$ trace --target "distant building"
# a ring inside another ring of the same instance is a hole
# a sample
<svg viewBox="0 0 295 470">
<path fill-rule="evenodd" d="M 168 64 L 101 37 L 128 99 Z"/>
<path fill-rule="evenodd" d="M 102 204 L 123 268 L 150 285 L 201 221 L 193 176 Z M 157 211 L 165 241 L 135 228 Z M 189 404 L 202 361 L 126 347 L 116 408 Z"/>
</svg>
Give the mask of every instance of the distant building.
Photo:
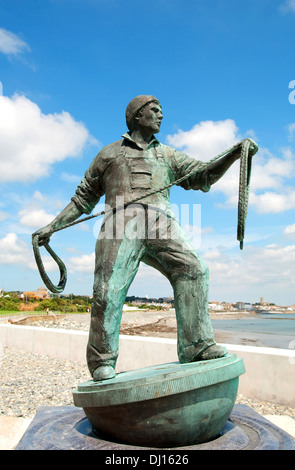
<svg viewBox="0 0 295 470">
<path fill-rule="evenodd" d="M 208 305 L 209 310 L 216 311 L 224 311 L 225 309 L 225 305 L 223 303 L 219 302 L 212 301 L 214 302 L 210 302 Z"/>
<path fill-rule="evenodd" d="M 252 304 L 251 304 L 247 302 L 237 302 L 235 305 L 238 311 L 245 311 L 252 310 Z"/>
<path fill-rule="evenodd" d="M 49 298 L 49 292 L 45 287 L 41 287 L 35 291 L 26 291 L 22 293 L 20 297 L 25 300 L 44 300 Z"/>
<path fill-rule="evenodd" d="M 244 309 L 247 310 L 252 310 L 253 308 L 251 303 L 245 302 L 244 305 Z"/>
</svg>

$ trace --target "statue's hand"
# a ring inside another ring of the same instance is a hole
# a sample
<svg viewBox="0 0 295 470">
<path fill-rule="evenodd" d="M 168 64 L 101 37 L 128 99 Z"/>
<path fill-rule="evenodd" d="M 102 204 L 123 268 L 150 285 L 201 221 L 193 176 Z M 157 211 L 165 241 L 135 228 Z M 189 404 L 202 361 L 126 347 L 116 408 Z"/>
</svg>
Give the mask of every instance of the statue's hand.
<svg viewBox="0 0 295 470">
<path fill-rule="evenodd" d="M 50 224 L 46 226 L 32 234 L 32 242 L 33 244 L 37 237 L 38 239 L 38 244 L 39 246 L 43 246 L 44 244 L 49 243 L 50 239 L 51 236 L 54 231 L 52 228 L 52 226 Z"/>
<path fill-rule="evenodd" d="M 250 146 L 249 151 L 251 155 L 252 156 L 253 156 L 257 153 L 259 148 L 256 142 L 250 138 L 246 139 L 250 141 Z"/>
</svg>

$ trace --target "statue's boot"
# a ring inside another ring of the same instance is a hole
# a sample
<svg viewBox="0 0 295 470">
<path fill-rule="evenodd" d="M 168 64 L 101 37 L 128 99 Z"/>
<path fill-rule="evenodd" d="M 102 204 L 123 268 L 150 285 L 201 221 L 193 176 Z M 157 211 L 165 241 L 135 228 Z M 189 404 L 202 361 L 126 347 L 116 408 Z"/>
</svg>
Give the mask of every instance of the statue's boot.
<svg viewBox="0 0 295 470">
<path fill-rule="evenodd" d="M 208 360 L 214 359 L 226 356 L 228 352 L 226 348 L 220 345 L 215 344 L 210 346 L 204 351 L 199 355 L 195 356 L 195 361 Z"/>
<path fill-rule="evenodd" d="M 110 379 L 114 377 L 115 377 L 115 372 L 113 368 L 113 367 L 106 365 L 104 366 L 100 366 L 94 371 L 93 376 L 93 380 L 96 381 L 100 381 Z"/>
</svg>

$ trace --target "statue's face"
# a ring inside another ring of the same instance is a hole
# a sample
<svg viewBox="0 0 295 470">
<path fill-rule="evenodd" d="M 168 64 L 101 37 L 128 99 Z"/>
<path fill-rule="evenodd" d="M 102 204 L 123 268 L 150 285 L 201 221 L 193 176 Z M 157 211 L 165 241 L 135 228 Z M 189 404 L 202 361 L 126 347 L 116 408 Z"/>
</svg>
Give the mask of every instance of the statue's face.
<svg viewBox="0 0 295 470">
<path fill-rule="evenodd" d="M 141 111 L 139 115 L 136 119 L 139 127 L 143 128 L 146 132 L 150 132 L 151 134 L 158 133 L 160 130 L 161 122 L 163 118 L 162 109 L 160 104 L 152 102 L 146 105 Z"/>
</svg>

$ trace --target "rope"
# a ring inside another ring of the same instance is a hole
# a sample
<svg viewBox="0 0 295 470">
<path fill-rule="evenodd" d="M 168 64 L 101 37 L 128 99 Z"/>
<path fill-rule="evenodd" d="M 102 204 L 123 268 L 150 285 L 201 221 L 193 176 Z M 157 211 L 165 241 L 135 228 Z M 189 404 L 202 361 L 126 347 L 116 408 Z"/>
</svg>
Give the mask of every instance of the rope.
<svg viewBox="0 0 295 470">
<path fill-rule="evenodd" d="M 239 191 L 238 212 L 237 238 L 240 242 L 240 249 L 243 249 L 243 243 L 247 213 L 249 193 L 249 189 L 251 169 L 251 162 L 252 158 L 249 155 L 249 151 L 252 140 L 247 138 L 243 141 L 233 146 L 202 165 L 198 169 L 193 171 L 158 190 L 153 191 L 139 197 L 117 209 L 118 210 L 122 209 L 143 199 L 162 192 L 171 188 L 172 186 L 177 185 L 199 172 L 203 170 L 208 166 L 227 154 L 232 152 L 241 146 L 240 171 Z M 60 293 L 64 290 L 67 280 L 67 271 L 65 265 L 52 249 L 47 242 L 42 245 L 56 262 L 60 271 L 60 280 L 58 286 L 54 285 L 46 274 L 39 250 L 39 238 L 37 235 L 33 240 L 33 250 L 35 258 L 42 280 L 51 292 Z M 103 211 L 78 220 L 65 225 L 55 230 L 55 232 L 71 227 L 75 225 L 112 212 L 114 209 L 107 211 Z"/>
<path fill-rule="evenodd" d="M 250 140 L 246 139 L 242 144 L 240 160 L 240 174 L 239 189 L 238 212 L 237 240 L 240 241 L 240 249 L 243 250 L 243 242 L 245 234 L 245 229 L 248 207 L 249 193 L 251 170 L 252 162 L 252 158 L 249 154 L 250 144 Z"/>
<path fill-rule="evenodd" d="M 193 171 L 184 176 L 165 186 L 158 190 L 153 191 L 148 193 L 133 200 L 127 204 L 122 206 L 117 209 L 118 210 L 122 209 L 129 205 L 134 204 L 139 201 L 143 199 L 162 192 L 166 190 L 171 188 L 172 186 L 177 185 L 186 180 L 197 173 L 201 171 L 211 164 L 218 160 L 218 159 L 235 150 L 242 144 L 240 142 L 229 149 L 223 152 L 204 164 L 196 170 Z M 55 230 L 57 232 L 73 226 L 80 223 L 85 222 L 97 217 L 113 212 L 113 208 L 108 211 L 103 211 L 83 218 L 65 225 Z"/>
<path fill-rule="evenodd" d="M 60 272 L 60 280 L 57 286 L 52 283 L 50 279 L 47 275 L 41 258 L 39 247 L 39 236 L 36 236 L 33 240 L 33 251 L 40 275 L 47 288 L 54 293 L 59 293 L 63 292 L 67 281 L 67 272 L 66 267 L 63 262 L 56 254 L 49 245 L 48 243 L 44 243 L 43 247 L 44 246 L 47 251 L 52 257 L 56 262 L 59 268 Z"/>
</svg>

